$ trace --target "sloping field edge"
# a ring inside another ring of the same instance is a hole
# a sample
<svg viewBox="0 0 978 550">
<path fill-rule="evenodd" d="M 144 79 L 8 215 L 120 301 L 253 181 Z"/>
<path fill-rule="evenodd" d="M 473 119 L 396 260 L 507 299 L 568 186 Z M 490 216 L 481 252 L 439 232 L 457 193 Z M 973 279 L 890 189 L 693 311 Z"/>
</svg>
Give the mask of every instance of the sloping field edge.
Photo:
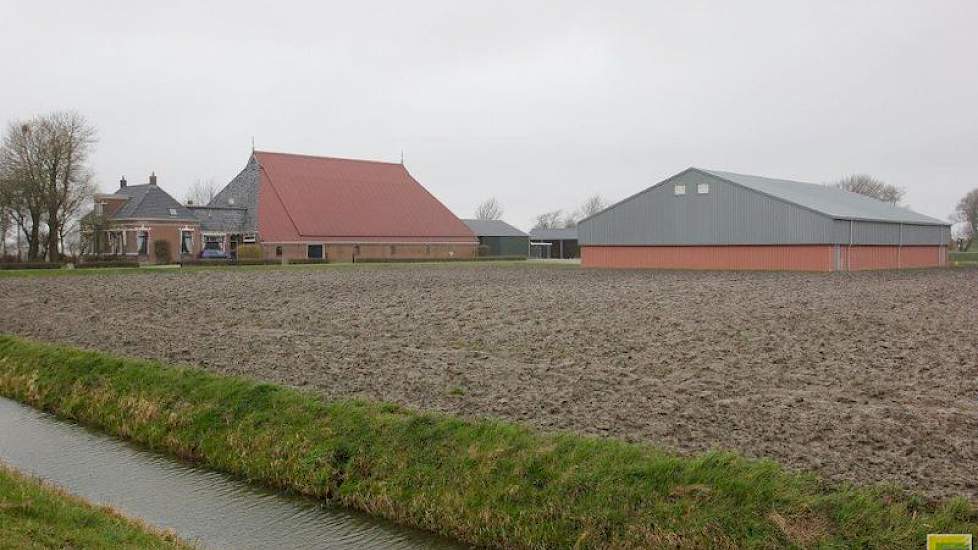
<svg viewBox="0 0 978 550">
<path fill-rule="evenodd" d="M 826 484 L 811 476 L 787 472 L 776 464 L 718 452 L 689 457 L 679 456 L 648 446 L 567 434 L 542 434 L 514 424 L 490 420 L 468 421 L 442 415 L 418 413 L 393 404 L 326 400 L 292 389 L 142 360 L 130 359 L 0 335 L 0 394 L 144 445 L 266 486 L 298 492 L 480 546 L 533 548 L 644 548 L 923 547 L 927 533 L 954 532 L 978 534 L 978 512 L 963 498 L 935 504 L 894 489 Z"/>
</svg>

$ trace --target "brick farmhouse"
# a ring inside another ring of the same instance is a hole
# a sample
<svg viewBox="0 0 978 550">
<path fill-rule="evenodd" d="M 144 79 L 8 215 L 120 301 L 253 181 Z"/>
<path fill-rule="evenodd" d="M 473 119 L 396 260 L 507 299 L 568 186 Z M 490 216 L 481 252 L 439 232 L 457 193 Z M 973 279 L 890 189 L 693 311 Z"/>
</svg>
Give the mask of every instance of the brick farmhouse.
<svg viewBox="0 0 978 550">
<path fill-rule="evenodd" d="M 327 258 L 332 261 L 355 261 L 359 259 L 421 259 L 468 258 L 476 256 L 479 242 L 471 230 L 409 174 L 403 164 L 254 151 L 243 170 L 206 205 L 182 205 L 159 187 L 154 174 L 148 184 L 128 186 L 124 178 L 115 194 L 98 194 L 85 231 L 88 253 L 130 255 L 147 262 L 157 262 L 153 242 L 164 238 L 170 245 L 170 256 L 174 259 L 198 256 L 203 249 L 218 250 L 233 256 L 240 244 L 259 244 L 264 258 L 279 259 Z"/>
</svg>

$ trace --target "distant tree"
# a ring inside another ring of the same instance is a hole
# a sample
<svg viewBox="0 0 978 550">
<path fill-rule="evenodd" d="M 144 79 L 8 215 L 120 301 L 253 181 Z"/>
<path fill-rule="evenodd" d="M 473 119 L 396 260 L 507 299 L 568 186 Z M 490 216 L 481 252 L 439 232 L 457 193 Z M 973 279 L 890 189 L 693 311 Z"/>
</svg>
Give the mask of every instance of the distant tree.
<svg viewBox="0 0 978 550">
<path fill-rule="evenodd" d="M 566 217 L 563 223 L 564 227 L 569 228 L 576 227 L 577 223 L 581 220 L 591 216 L 603 210 L 607 207 L 607 200 L 597 194 L 590 197 L 577 209 Z"/>
<path fill-rule="evenodd" d="M 964 241 L 963 245 L 963 249 L 967 250 L 978 235 L 978 187 L 965 195 L 959 202 L 952 216 L 953 220 L 961 223 L 960 233 L 961 237 Z"/>
<path fill-rule="evenodd" d="M 185 204 L 190 205 L 197 205 L 204 206 L 210 203 L 219 191 L 218 185 L 213 178 L 203 180 L 198 178 L 187 193 L 185 200 Z"/>
<path fill-rule="evenodd" d="M 841 189 L 873 198 L 896 206 L 902 199 L 905 193 L 904 189 L 888 184 L 871 176 L 863 174 L 858 174 L 849 176 L 836 182 L 835 186 Z"/>
<path fill-rule="evenodd" d="M 503 213 L 503 209 L 498 200 L 494 196 L 482 202 L 476 209 L 475 218 L 481 220 L 498 220 L 502 218 Z"/>
<path fill-rule="evenodd" d="M 538 215 L 533 229 L 555 229 L 563 227 L 564 222 L 562 210 L 555 210 Z"/>
</svg>

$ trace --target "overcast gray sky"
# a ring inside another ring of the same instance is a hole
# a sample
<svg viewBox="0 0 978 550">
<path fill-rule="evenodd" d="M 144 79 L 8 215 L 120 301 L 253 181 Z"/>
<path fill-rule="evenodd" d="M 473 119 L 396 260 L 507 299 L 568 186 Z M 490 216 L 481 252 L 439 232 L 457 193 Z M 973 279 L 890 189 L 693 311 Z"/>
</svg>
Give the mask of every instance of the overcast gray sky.
<svg viewBox="0 0 978 550">
<path fill-rule="evenodd" d="M 426 2 L 248 2 L 244 1 L 88 2 L 0 0 L 0 122 L 60 109 L 77 109 L 98 127 L 100 139 L 92 164 L 103 190 L 114 190 L 121 175 L 140 183 L 155 169 L 161 185 L 179 199 L 198 177 L 226 182 L 246 164 L 253 135 L 258 149 L 397 161 L 402 149 L 410 172 L 461 217 L 470 217 L 479 201 L 494 194 L 504 204 L 506 220 L 527 230 L 537 213 L 556 208 L 572 209 L 593 193 L 617 201 L 690 166 L 820 182 L 863 171 L 907 189 L 906 204 L 921 212 L 946 219 L 963 193 L 978 186 L 978 1 L 784 2 Z"/>
</svg>

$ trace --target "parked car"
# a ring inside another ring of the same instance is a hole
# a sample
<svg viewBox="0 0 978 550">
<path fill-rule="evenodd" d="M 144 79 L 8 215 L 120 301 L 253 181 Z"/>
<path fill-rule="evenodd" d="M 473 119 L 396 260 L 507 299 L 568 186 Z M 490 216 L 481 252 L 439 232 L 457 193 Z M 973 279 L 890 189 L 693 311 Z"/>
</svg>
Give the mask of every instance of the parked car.
<svg viewBox="0 0 978 550">
<path fill-rule="evenodd" d="M 228 258 L 227 254 L 223 251 L 219 249 L 205 249 L 201 252 L 200 257 L 202 259 L 226 259 Z"/>
</svg>

